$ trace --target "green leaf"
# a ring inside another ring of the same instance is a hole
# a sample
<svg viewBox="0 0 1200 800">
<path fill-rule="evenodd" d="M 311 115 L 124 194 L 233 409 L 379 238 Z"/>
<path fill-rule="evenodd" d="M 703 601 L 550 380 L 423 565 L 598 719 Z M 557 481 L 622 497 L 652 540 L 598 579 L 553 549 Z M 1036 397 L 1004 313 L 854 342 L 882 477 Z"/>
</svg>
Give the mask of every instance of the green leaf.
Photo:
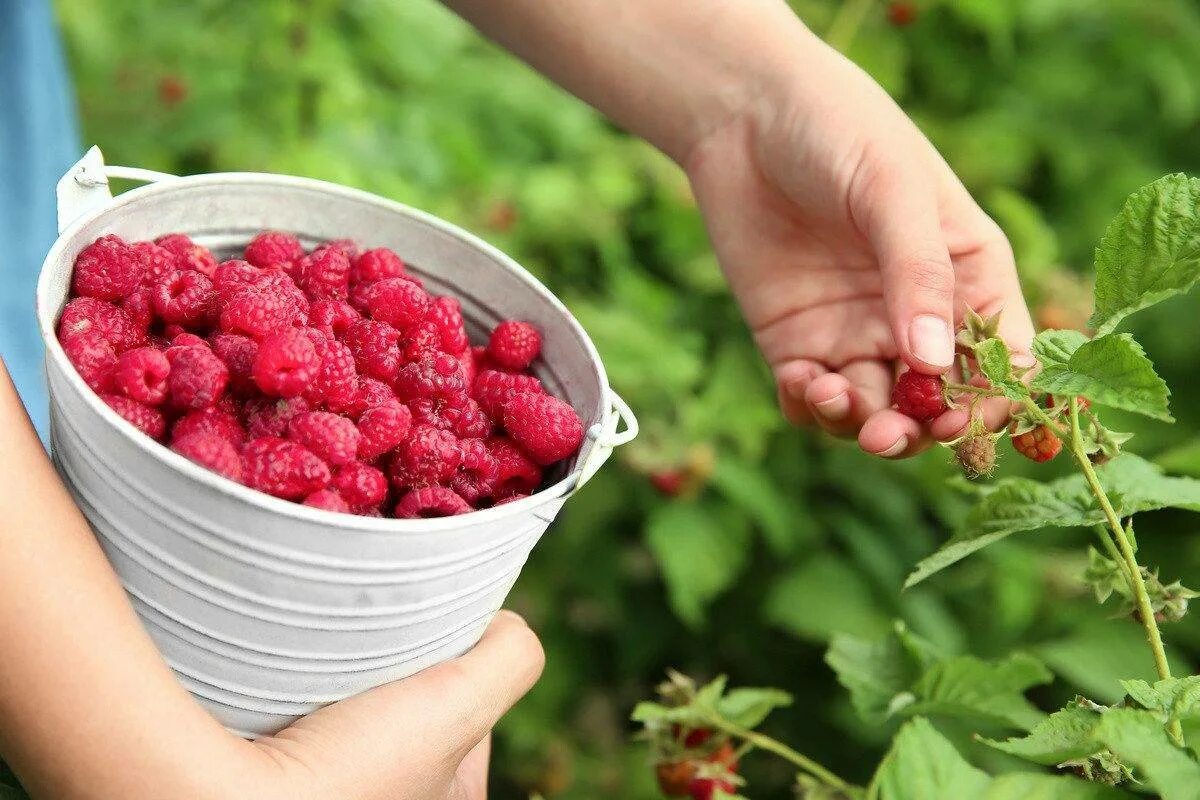
<svg viewBox="0 0 1200 800">
<path fill-rule="evenodd" d="M 767 470 L 760 466 L 730 456 L 718 459 L 710 481 L 728 500 L 739 507 L 759 525 L 768 544 L 776 553 L 784 555 L 794 552 L 799 544 L 812 540 L 816 533 L 817 523 L 811 514 L 791 501 Z"/>
<path fill-rule="evenodd" d="M 684 622 L 694 627 L 702 625 L 705 606 L 733 583 L 745 563 L 749 547 L 749 531 L 745 518 L 727 507 L 701 503 L 674 502 L 657 506 L 649 519 L 646 533 L 648 545 L 661 567 L 665 579 L 672 608 Z"/>
<path fill-rule="evenodd" d="M 825 661 L 834 672 L 840 684 L 848 690 L 852 704 L 861 716 L 869 722 L 879 722 L 886 719 L 897 699 L 913 685 L 933 658 L 927 643 L 908 631 L 898 622 L 896 629 L 881 639 L 871 640 L 843 634 L 834 636 L 825 655 Z"/>
<path fill-rule="evenodd" d="M 1130 698 L 1145 709 L 1154 712 L 1160 712 L 1164 720 L 1170 718 L 1178 719 L 1186 716 L 1195 715 L 1200 709 L 1200 676 L 1190 676 L 1182 678 L 1161 679 L 1153 684 L 1143 680 L 1124 680 L 1120 683 Z"/>
<path fill-rule="evenodd" d="M 789 693 L 773 688 L 763 688 L 744 687 L 731 690 L 717 703 L 717 710 L 725 718 L 744 728 L 755 728 L 775 709 L 791 705 L 793 699 Z"/>
<path fill-rule="evenodd" d="M 1002 775 L 994 778 L 982 800 L 1133 800 L 1135 796 L 1129 793 L 1112 787 L 1067 776 L 1054 776 L 1024 773 Z"/>
<path fill-rule="evenodd" d="M 1200 277 L 1200 180 L 1176 174 L 1165 176 L 1140 189 L 1128 198 L 1121 212 L 1109 225 L 1096 250 L 1095 309 L 1089 324 L 1100 333 L 1108 333 L 1126 316 L 1175 295 L 1189 291 Z"/>
<path fill-rule="evenodd" d="M 988 379 L 994 387 L 1003 391 L 1006 397 L 1018 402 L 1030 396 L 1028 387 L 1013 375 L 1010 354 L 1006 344 L 1000 338 L 989 338 L 974 346 L 975 357 L 980 370 Z"/>
<path fill-rule="evenodd" d="M 959 656 L 933 666 L 914 684 L 913 691 L 917 698 L 913 705 L 904 709 L 904 714 L 937 714 L 978 719 L 1027 730 L 1044 719 L 1045 715 L 1024 697 L 1024 692 L 1033 686 L 1047 684 L 1053 680 L 1053 676 L 1040 661 L 1024 653 L 1018 653 L 998 661 L 987 661 L 971 656 Z"/>
<path fill-rule="evenodd" d="M 695 699 L 695 705 L 701 708 L 716 709 L 718 702 L 724 693 L 727 683 L 727 676 L 721 675 L 716 678 L 698 690 Z"/>
<path fill-rule="evenodd" d="M 957 800 L 983 796 L 991 780 L 985 773 L 966 762 L 950 742 L 943 737 L 926 719 L 918 717 L 905 724 L 894 738 L 891 749 L 881 764 L 872 782 L 869 795 L 884 800 Z"/>
<path fill-rule="evenodd" d="M 1118 708 L 1105 713 L 1095 732 L 1096 737 L 1121 759 L 1135 767 L 1165 800 L 1200 800 L 1200 766 L 1186 752 L 1171 741 L 1161 722 L 1150 712 L 1132 709 Z"/>
<path fill-rule="evenodd" d="M 1038 764 L 1053 766 L 1069 760 L 1083 758 L 1096 753 L 1102 747 L 1095 739 L 1093 734 L 1102 716 L 1097 712 L 1077 704 L 1073 704 L 1052 714 L 1033 728 L 1026 736 L 1009 738 L 1003 742 L 980 737 L 981 742 L 996 749 Z"/>
<path fill-rule="evenodd" d="M 769 588 L 763 607 L 763 616 L 769 622 L 801 638 L 824 642 L 836 633 L 848 633 L 863 636 L 878 636 L 886 631 L 892 616 L 862 574 L 832 552 L 817 552 L 797 567 L 786 573 Z"/>
<path fill-rule="evenodd" d="M 1033 389 L 1059 395 L 1081 395 L 1099 404 L 1135 412 L 1166 421 L 1173 421 L 1168 404 L 1170 391 L 1140 346 L 1130 334 L 1114 334 L 1089 340 L 1076 332 L 1050 331 L 1038 335 L 1032 348 L 1044 368 L 1032 381 Z"/>
</svg>

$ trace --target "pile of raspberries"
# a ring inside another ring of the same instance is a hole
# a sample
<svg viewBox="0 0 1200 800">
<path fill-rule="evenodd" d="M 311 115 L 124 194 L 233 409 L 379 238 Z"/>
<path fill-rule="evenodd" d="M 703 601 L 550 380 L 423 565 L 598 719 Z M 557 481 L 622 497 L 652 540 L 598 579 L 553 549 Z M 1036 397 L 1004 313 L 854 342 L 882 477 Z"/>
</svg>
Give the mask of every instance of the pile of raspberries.
<svg viewBox="0 0 1200 800">
<path fill-rule="evenodd" d="M 485 346 L 471 346 L 457 299 L 429 294 L 396 253 L 384 247 L 362 251 L 350 240 L 329 241 L 309 252 L 289 233 L 265 231 L 252 238 L 241 258 L 219 262 L 210 251 L 181 233 L 132 244 L 110 234 L 85 247 L 75 262 L 71 295 L 58 324 L 58 340 L 82 378 L 109 406 L 146 435 L 212 471 L 270 495 L 330 511 L 401 518 L 449 516 L 516 500 L 537 491 L 547 467 L 576 454 L 584 436 L 583 423 L 570 405 L 548 394 L 528 369 L 541 350 L 541 333 L 530 323 L 508 320 L 497 324 Z"/>
</svg>

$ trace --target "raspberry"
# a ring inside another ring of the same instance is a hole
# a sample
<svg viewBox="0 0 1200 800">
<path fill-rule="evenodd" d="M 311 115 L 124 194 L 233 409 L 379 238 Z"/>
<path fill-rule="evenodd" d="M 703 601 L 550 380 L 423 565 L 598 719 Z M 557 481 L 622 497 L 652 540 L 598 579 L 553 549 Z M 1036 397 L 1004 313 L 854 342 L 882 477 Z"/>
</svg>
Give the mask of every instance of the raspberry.
<svg viewBox="0 0 1200 800">
<path fill-rule="evenodd" d="M 366 461 L 372 461 L 390 452 L 406 439 L 412 427 L 412 417 L 408 408 L 394 400 L 391 404 L 378 406 L 365 411 L 358 420 L 358 429 L 361 435 L 358 445 L 358 457 Z"/>
<path fill-rule="evenodd" d="M 406 271 L 405 265 L 398 255 L 388 248 L 375 248 L 364 252 L 355 259 L 350 277 L 351 281 L 355 283 L 373 283 L 378 281 L 405 275 Z"/>
<path fill-rule="evenodd" d="M 956 459 L 966 477 L 973 480 L 981 477 L 990 476 L 995 468 L 996 458 L 995 438 L 986 433 L 971 433 L 958 442 L 954 449 Z"/>
<path fill-rule="evenodd" d="M 277 231 L 265 231 L 256 235 L 246 246 L 243 254 L 246 262 L 259 267 L 267 267 L 294 262 L 305 256 L 305 250 L 297 238 L 291 234 Z"/>
<path fill-rule="evenodd" d="M 213 432 L 197 431 L 182 437 L 175 437 L 170 445 L 173 450 L 196 463 L 233 481 L 242 482 L 242 467 L 241 458 L 236 448 L 225 438 Z"/>
<path fill-rule="evenodd" d="M 287 399 L 262 398 L 247 403 L 244 410 L 249 438 L 272 437 L 282 437 L 287 429 L 288 424 L 293 417 L 311 410 L 310 405 L 301 397 Z"/>
<path fill-rule="evenodd" d="M 1062 441 L 1056 433 L 1045 425 L 1041 425 L 1031 430 L 1012 437 L 1013 447 L 1023 456 L 1039 463 L 1051 460 L 1061 451 Z"/>
<path fill-rule="evenodd" d="M 158 315 L 166 322 L 184 325 L 198 325 L 209 321 L 215 312 L 216 297 L 211 281 L 201 273 L 190 270 L 175 269 L 152 287 L 151 300 Z"/>
<path fill-rule="evenodd" d="M 408 403 L 415 422 L 429 425 L 450 431 L 460 438 L 483 438 L 491 432 L 492 422 L 475 401 L 464 393 L 456 393 L 441 398 L 419 397 Z"/>
<path fill-rule="evenodd" d="M 379 469 L 360 462 L 353 462 L 341 468 L 334 473 L 331 485 L 345 500 L 351 506 L 357 508 L 376 507 L 386 499 L 388 491 L 387 477 Z"/>
<path fill-rule="evenodd" d="M 301 394 L 309 383 L 318 376 L 321 366 L 321 361 L 311 340 L 302 330 L 291 329 L 269 335 L 261 342 L 252 373 L 256 385 L 267 395 L 288 398 Z"/>
<path fill-rule="evenodd" d="M 449 487 L 470 504 L 476 504 L 481 498 L 491 495 L 496 485 L 499 473 L 499 462 L 481 439 L 468 439 L 461 442 L 461 463 L 455 475 L 450 478 Z"/>
<path fill-rule="evenodd" d="M 347 302 L 339 300 L 323 300 L 313 303 L 310 312 L 310 324 L 330 337 L 341 338 L 353 324 L 361 319 L 361 315 Z"/>
<path fill-rule="evenodd" d="M 470 345 L 461 310 L 461 305 L 457 299 L 445 295 L 433 298 L 426 318 L 433 324 L 439 335 L 441 349 L 453 355 L 459 355 L 468 349 Z"/>
<path fill-rule="evenodd" d="M 401 354 L 397 344 L 399 333 L 389 325 L 372 320 L 362 320 L 352 325 L 347 331 L 343 339 L 353 355 L 357 369 L 362 374 L 387 382 L 394 380 L 401 365 Z"/>
<path fill-rule="evenodd" d="M 309 495 L 303 500 L 303 505 L 329 511 L 343 513 L 350 513 L 350 508 L 346 501 L 336 492 L 325 488 Z"/>
<path fill-rule="evenodd" d="M 264 279 L 264 270 L 252 265 L 246 261 L 234 259 L 220 263 L 214 273 L 212 281 L 214 289 L 221 304 L 227 303 L 243 289 L 254 288 Z"/>
<path fill-rule="evenodd" d="M 582 421 L 570 405 L 551 395 L 525 392 L 516 394 L 504 404 L 503 423 L 510 437 L 536 462 L 544 466 L 573 455 L 582 443 L 584 432 Z"/>
<path fill-rule="evenodd" d="M 377 406 L 399 404 L 394 392 L 387 384 L 374 378 L 363 376 L 359 376 L 358 391 L 347 412 L 351 416 L 357 419 L 366 411 Z"/>
<path fill-rule="evenodd" d="M 529 459 L 514 442 L 504 436 L 495 436 L 487 439 L 485 443 L 498 464 L 497 480 L 494 489 L 494 496 L 498 499 L 519 495 L 524 496 L 536 491 L 542 480 L 542 472 L 539 466 Z"/>
<path fill-rule="evenodd" d="M 928 422 L 945 412 L 947 408 L 943 394 L 942 380 L 939 376 L 921 374 L 913 371 L 909 371 L 901 374 L 892 392 L 892 402 L 900 412 L 919 422 Z"/>
<path fill-rule="evenodd" d="M 353 407 L 358 394 L 358 375 L 352 353 L 344 344 L 312 328 L 306 332 L 312 340 L 321 365 L 316 377 L 304 390 L 304 397 L 314 404 L 324 403 L 331 409 L 340 413 Z"/>
<path fill-rule="evenodd" d="M 374 319 L 388 324 L 400 330 L 407 328 L 422 320 L 430 306 L 430 297 L 423 289 L 410 280 L 403 278 L 389 278 L 372 283 L 365 296 L 369 315 Z"/>
<path fill-rule="evenodd" d="M 173 332 L 170 338 L 170 347 L 180 347 L 195 346 L 208 347 L 208 343 L 202 338 L 193 334 L 180 329 Z M 167 325 L 168 333 L 173 326 Z"/>
<path fill-rule="evenodd" d="M 689 793 L 689 786 L 697 771 L 697 767 L 695 761 L 681 761 L 677 762 L 661 762 L 656 765 L 656 778 L 662 794 L 668 797 L 687 797 Z"/>
<path fill-rule="evenodd" d="M 197 244 L 184 234 L 171 234 L 158 238 L 155 243 L 175 256 L 175 266 L 179 268 L 193 270 L 211 279 L 217 266 L 216 257 L 205 247 Z"/>
<path fill-rule="evenodd" d="M 498 422 L 502 420 L 504 404 L 514 395 L 521 392 L 543 393 L 544 390 L 539 380 L 533 376 L 503 372 L 498 370 L 486 369 L 478 374 L 472 385 L 472 395 L 489 417 Z"/>
<path fill-rule="evenodd" d="M 167 380 L 171 367 L 167 357 L 161 352 L 151 347 L 142 347 L 124 352 L 118 357 L 114 379 L 114 385 L 120 393 L 138 402 L 153 406 L 160 405 L 166 398 L 168 389 Z"/>
<path fill-rule="evenodd" d="M 142 284 L 149 285 L 156 282 L 172 270 L 175 266 L 175 257 L 171 252 L 152 242 L 142 241 L 135 243 L 131 246 L 135 256 L 140 260 L 143 269 Z"/>
<path fill-rule="evenodd" d="M 172 406 L 181 409 L 198 409 L 214 405 L 228 384 L 229 373 L 224 364 L 205 346 L 194 345 L 168 348 L 166 355 L 171 365 L 168 381 L 168 397 Z"/>
<path fill-rule="evenodd" d="M 97 393 L 106 392 L 111 386 L 117 361 L 117 357 L 112 347 L 99 330 L 94 328 L 82 333 L 77 334 L 61 342 L 67 357 L 90 388 Z"/>
<path fill-rule="evenodd" d="M 275 437 L 263 437 L 250 440 L 242 451 L 243 476 L 247 485 L 274 496 L 286 499 L 305 497 L 327 486 L 331 478 L 329 468 L 318 456 L 299 444 Z"/>
<path fill-rule="evenodd" d="M 518 372 L 527 368 L 541 351 L 541 334 L 534 326 L 527 322 L 507 320 L 498 324 L 489 338 L 487 353 L 491 361 L 500 368 L 509 371 Z"/>
<path fill-rule="evenodd" d="M 288 425 L 288 438 L 306 447 L 331 466 L 342 466 L 355 460 L 358 452 L 361 436 L 353 421 L 333 413 L 320 411 L 301 414 L 292 418 Z"/>
<path fill-rule="evenodd" d="M 218 406 L 213 406 L 188 412 L 179 418 L 172 427 L 171 434 L 172 442 L 198 434 L 221 437 L 236 448 L 240 448 L 246 440 L 246 433 L 236 415 Z"/>
<path fill-rule="evenodd" d="M 427 356 L 435 355 L 441 351 L 441 337 L 435 325 L 429 321 L 421 321 L 401 331 L 398 341 L 402 359 L 405 363 L 416 361 Z"/>
<path fill-rule="evenodd" d="M 451 433 L 428 426 L 415 426 L 406 440 L 396 449 L 389 466 L 389 476 L 396 488 L 409 488 L 440 483 L 453 476 L 461 463 L 462 455 L 458 439 Z"/>
<path fill-rule="evenodd" d="M 729 781 L 722 778 L 712 777 L 698 777 L 692 779 L 688 788 L 689 794 L 693 800 L 714 800 L 719 789 L 723 793 L 733 795 L 736 791 L 736 787 Z"/>
<path fill-rule="evenodd" d="M 166 422 L 162 412 L 157 409 L 123 396 L 105 393 L 98 395 L 105 403 L 123 418 L 143 433 L 155 440 L 160 440 L 164 435 L 166 428 Z"/>
<path fill-rule="evenodd" d="M 262 339 L 271 334 L 292 327 L 299 318 L 299 309 L 292 299 L 285 295 L 260 289 L 256 287 L 239 291 L 225 304 L 220 313 L 219 326 L 222 332 L 248 335 L 256 339 Z"/>
<path fill-rule="evenodd" d="M 403 401 L 424 397 L 445 397 L 463 392 L 465 388 L 465 381 L 457 359 L 447 354 L 439 353 L 434 355 L 428 355 L 415 362 L 403 365 L 397 374 L 393 386 L 398 397 Z"/>
<path fill-rule="evenodd" d="M 147 330 L 155 320 L 155 313 L 152 300 L 153 286 L 144 283 L 121 301 L 121 308 L 127 313 L 134 325 L 143 331 Z"/>
<path fill-rule="evenodd" d="M 912 24 L 917 19 L 919 12 L 915 3 L 910 0 L 894 0 L 887 5 L 886 14 L 889 23 L 895 27 L 905 27 Z"/>
<path fill-rule="evenodd" d="M 257 357 L 259 346 L 253 339 L 235 334 L 218 334 L 212 338 L 212 348 L 214 353 L 226 366 L 229 372 L 229 389 L 242 397 L 258 390 L 252 379 L 253 365 Z"/>
<path fill-rule="evenodd" d="M 302 260 L 300 268 L 300 286 L 312 300 L 343 300 L 347 298 L 349 277 L 351 266 L 346 254 L 340 248 L 319 248 Z"/>
<path fill-rule="evenodd" d="M 478 373 L 475 357 L 470 347 L 459 354 L 458 358 L 464 377 L 465 384 L 469 387 L 473 387 L 475 379 Z"/>
<path fill-rule="evenodd" d="M 395 517 L 401 519 L 445 517 L 468 513 L 472 510 L 466 501 L 449 488 L 438 486 L 426 486 L 411 490 L 402 497 L 395 507 Z"/>
<path fill-rule="evenodd" d="M 146 341 L 145 329 L 137 324 L 124 309 L 107 302 L 88 297 L 79 297 L 70 301 L 64 308 L 58 324 L 58 338 L 62 341 L 91 329 L 95 328 L 117 353 L 144 345 Z"/>
<path fill-rule="evenodd" d="M 75 295 L 111 301 L 126 297 L 137 288 L 144 274 L 144 265 L 130 246 L 119 237 L 111 234 L 100 238 L 83 249 L 75 261 L 72 286 Z"/>
<path fill-rule="evenodd" d="M 329 248 L 335 248 L 341 250 L 346 256 L 348 260 L 352 263 L 359 257 L 359 248 L 357 244 L 354 240 L 343 238 L 322 243 L 318 249 Z"/>
</svg>

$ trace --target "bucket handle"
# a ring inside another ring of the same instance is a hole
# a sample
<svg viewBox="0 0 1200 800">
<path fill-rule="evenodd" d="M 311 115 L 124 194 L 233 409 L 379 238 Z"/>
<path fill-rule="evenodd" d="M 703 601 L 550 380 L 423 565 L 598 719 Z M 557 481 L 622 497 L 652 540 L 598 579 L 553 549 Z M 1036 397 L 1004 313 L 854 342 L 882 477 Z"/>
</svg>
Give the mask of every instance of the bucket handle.
<svg viewBox="0 0 1200 800">
<path fill-rule="evenodd" d="M 616 392 L 609 388 L 607 392 L 607 412 L 602 419 L 590 428 L 586 435 L 593 442 L 589 452 L 579 469 L 579 477 L 570 492 L 572 494 L 582 488 L 609 458 L 615 448 L 630 442 L 639 434 L 639 426 L 636 416 L 630 407 Z M 623 430 L 617 429 L 623 423 Z"/>
<path fill-rule="evenodd" d="M 113 199 L 108 184 L 112 178 L 148 183 L 153 183 L 177 179 L 176 175 L 138 168 L 105 165 L 102 153 L 98 147 L 92 146 L 81 159 L 66 172 L 57 184 L 58 227 L 60 233 L 83 214 L 108 204 Z"/>
</svg>

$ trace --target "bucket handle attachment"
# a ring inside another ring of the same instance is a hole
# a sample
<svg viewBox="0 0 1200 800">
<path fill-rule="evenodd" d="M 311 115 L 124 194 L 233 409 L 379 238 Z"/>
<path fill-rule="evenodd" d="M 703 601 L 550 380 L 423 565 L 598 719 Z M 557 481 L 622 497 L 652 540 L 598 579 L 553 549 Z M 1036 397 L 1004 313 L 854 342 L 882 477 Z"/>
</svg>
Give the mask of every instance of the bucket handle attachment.
<svg viewBox="0 0 1200 800">
<path fill-rule="evenodd" d="M 603 418 L 588 430 L 586 436 L 593 442 L 589 452 L 579 469 L 579 476 L 570 493 L 578 491 L 600 468 L 608 459 L 615 448 L 630 442 L 639 434 L 639 426 L 636 416 L 630 407 L 616 392 L 609 388 L 607 392 L 608 411 Z M 623 423 L 623 430 L 617 429 Z"/>
<path fill-rule="evenodd" d="M 110 179 L 122 179 L 146 183 L 153 183 L 177 179 L 176 175 L 138 168 L 106 165 L 99 147 L 93 146 L 60 180 L 57 185 L 58 229 L 61 234 L 72 222 L 88 212 L 108 204 L 113 198 L 108 184 Z"/>
</svg>

